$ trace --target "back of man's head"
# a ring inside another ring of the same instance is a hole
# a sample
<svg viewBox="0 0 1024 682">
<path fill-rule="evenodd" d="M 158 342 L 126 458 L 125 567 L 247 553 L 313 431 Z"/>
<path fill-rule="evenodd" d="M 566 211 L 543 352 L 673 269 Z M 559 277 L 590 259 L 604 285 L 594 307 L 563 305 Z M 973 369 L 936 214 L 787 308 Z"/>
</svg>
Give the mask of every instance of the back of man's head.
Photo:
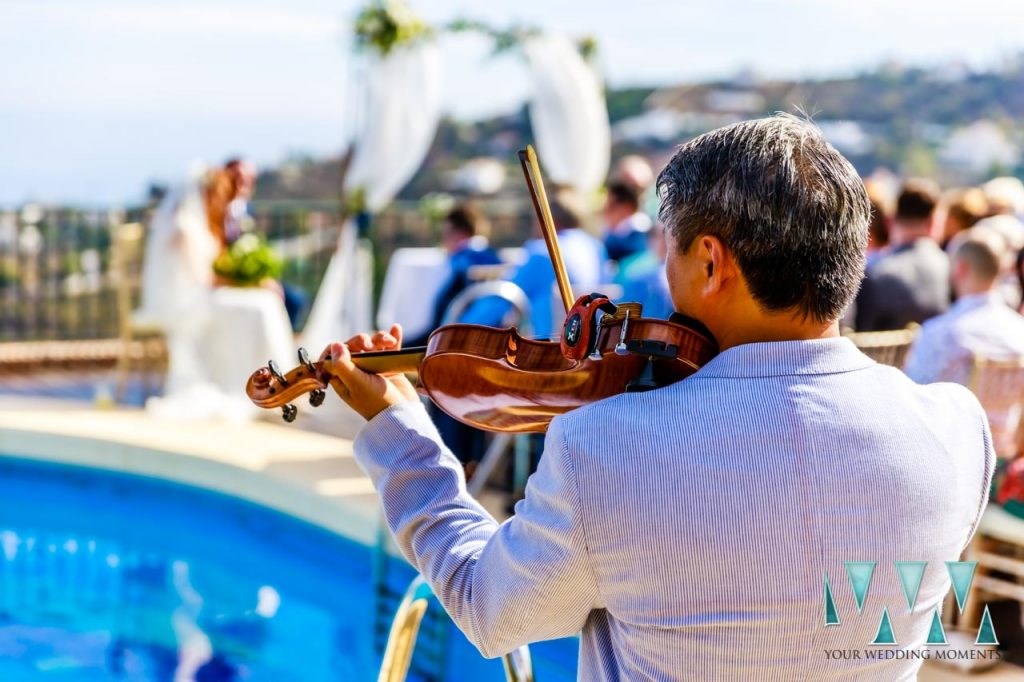
<svg viewBox="0 0 1024 682">
<path fill-rule="evenodd" d="M 938 202 L 939 193 L 936 184 L 930 181 L 921 179 L 909 179 L 904 183 L 896 203 L 895 220 L 903 225 L 928 223 L 932 217 Z"/>
<path fill-rule="evenodd" d="M 446 216 L 446 220 L 450 229 L 467 237 L 472 237 L 478 235 L 489 236 L 489 223 L 481 207 L 475 202 L 467 201 L 452 208 Z"/>
<path fill-rule="evenodd" d="M 557 230 L 567 229 L 582 226 L 584 211 L 577 193 L 570 186 L 554 186 L 550 197 L 549 204 L 554 225 Z"/>
<path fill-rule="evenodd" d="M 613 181 L 607 185 L 608 196 L 611 200 L 628 208 L 633 212 L 638 210 L 640 202 L 640 193 L 637 188 L 623 181 Z"/>
<path fill-rule="evenodd" d="M 825 140 L 820 130 L 809 122 L 785 113 L 768 118 L 746 121 L 709 132 L 682 146 L 659 176 L 657 185 L 661 202 L 660 218 L 684 251 L 701 235 L 714 235 L 732 251 L 754 299 L 767 311 L 793 310 L 822 323 L 837 320 L 857 292 L 863 275 L 870 208 L 865 186 L 850 163 Z"/>
<path fill-rule="evenodd" d="M 954 254 L 954 262 L 964 264 L 964 274 L 983 287 L 988 287 L 995 283 L 1002 270 L 1006 250 L 1005 243 L 999 234 L 986 228 L 973 228 L 964 232 L 956 247 Z M 954 278 L 957 271 L 955 267 Z"/>
</svg>

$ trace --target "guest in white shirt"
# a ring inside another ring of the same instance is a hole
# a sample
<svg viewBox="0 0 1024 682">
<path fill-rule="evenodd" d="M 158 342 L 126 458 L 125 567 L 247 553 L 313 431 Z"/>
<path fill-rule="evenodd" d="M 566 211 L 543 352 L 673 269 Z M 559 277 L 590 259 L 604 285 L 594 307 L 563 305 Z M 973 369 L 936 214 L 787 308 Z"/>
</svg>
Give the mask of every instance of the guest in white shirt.
<svg viewBox="0 0 1024 682">
<path fill-rule="evenodd" d="M 938 381 L 951 381 L 967 384 L 973 355 L 1002 359 L 1024 357 L 1024 317 L 1009 307 L 997 289 L 1002 269 L 1004 244 L 999 236 L 988 230 L 973 227 L 954 249 L 951 277 L 957 301 L 948 312 L 925 322 L 907 358 L 905 372 L 918 383 L 930 383 Z"/>
</svg>

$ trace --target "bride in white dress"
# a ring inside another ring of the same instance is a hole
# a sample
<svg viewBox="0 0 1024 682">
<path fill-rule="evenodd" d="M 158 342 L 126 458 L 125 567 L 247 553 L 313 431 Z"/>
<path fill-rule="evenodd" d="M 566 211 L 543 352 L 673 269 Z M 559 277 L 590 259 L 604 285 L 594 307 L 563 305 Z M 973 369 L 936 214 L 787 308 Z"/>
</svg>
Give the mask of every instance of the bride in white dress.
<svg viewBox="0 0 1024 682">
<path fill-rule="evenodd" d="M 208 224 L 206 198 L 207 169 L 197 164 L 190 171 L 184 185 L 169 192 L 152 218 L 147 242 L 142 279 L 142 309 L 136 313 L 136 318 L 159 326 L 166 334 L 170 359 L 163 397 L 148 399 L 146 409 L 158 416 L 172 418 L 222 417 L 245 420 L 256 412 L 244 395 L 245 378 L 271 357 L 288 368 L 293 338 L 281 298 L 269 291 L 257 288 L 215 287 L 213 263 L 221 249 Z"/>
</svg>

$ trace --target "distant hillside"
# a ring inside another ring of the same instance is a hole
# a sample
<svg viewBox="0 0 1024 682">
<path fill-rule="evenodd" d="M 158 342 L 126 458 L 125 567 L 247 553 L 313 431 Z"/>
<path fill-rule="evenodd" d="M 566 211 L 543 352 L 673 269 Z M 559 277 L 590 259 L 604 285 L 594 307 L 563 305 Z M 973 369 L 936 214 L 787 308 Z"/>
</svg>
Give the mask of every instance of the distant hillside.
<svg viewBox="0 0 1024 682">
<path fill-rule="evenodd" d="M 1024 145 L 1024 56 L 995 71 L 976 73 L 956 64 L 933 69 L 907 68 L 890 65 L 854 77 L 807 81 L 762 81 L 745 74 L 735 79 L 662 88 L 636 87 L 609 90 L 607 98 L 614 142 L 613 155 L 636 151 L 660 160 L 677 143 L 717 126 L 778 111 L 803 112 L 813 117 L 829 138 L 865 175 L 882 166 L 902 174 L 934 175 L 946 182 L 972 182 L 997 173 L 1024 173 L 1021 151 Z M 514 151 L 533 139 L 525 106 L 514 114 L 472 123 L 444 119 L 422 169 L 403 191 L 402 198 L 416 198 L 430 192 L 451 191 L 454 172 L 470 159 L 490 156 L 505 164 L 509 173 L 515 172 Z M 296 159 L 263 173 L 257 190 L 261 199 L 332 199 L 338 197 L 339 160 Z M 519 192 L 519 183 L 511 183 L 508 192 Z"/>
</svg>

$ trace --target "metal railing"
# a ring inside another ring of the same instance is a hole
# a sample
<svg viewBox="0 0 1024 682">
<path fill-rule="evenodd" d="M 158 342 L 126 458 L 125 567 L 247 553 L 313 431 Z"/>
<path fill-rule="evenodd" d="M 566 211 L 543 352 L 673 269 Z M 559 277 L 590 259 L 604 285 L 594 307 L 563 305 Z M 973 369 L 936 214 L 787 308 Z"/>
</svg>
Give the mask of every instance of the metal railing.
<svg viewBox="0 0 1024 682">
<path fill-rule="evenodd" d="M 434 596 L 429 586 L 421 576 L 417 576 L 410 584 L 399 606 L 393 621 L 384 654 L 378 682 L 405 682 L 415 647 L 420 625 L 427 611 L 430 601 Z M 529 647 L 525 645 L 503 656 L 503 665 L 507 682 L 535 682 Z"/>
<path fill-rule="evenodd" d="M 120 328 L 117 299 L 121 284 L 114 261 L 114 230 L 125 222 L 147 222 L 149 210 L 90 210 L 28 206 L 21 209 L 0 212 L 0 341 L 76 340 L 117 338 Z M 337 242 L 338 224 L 334 213 L 314 208 L 254 204 L 255 230 L 267 237 L 279 252 L 284 263 L 282 279 L 312 294 L 316 291 Z M 127 285 L 136 306 L 141 297 L 141 267 L 134 267 Z"/>
<path fill-rule="evenodd" d="M 117 304 L 118 284 L 112 261 L 113 230 L 125 221 L 148 224 L 153 207 L 125 209 L 88 209 L 26 205 L 18 209 L 0 210 L 0 341 L 21 341 L 117 338 L 120 327 Z M 254 201 L 250 206 L 256 232 L 265 236 L 285 260 L 282 279 L 314 297 L 336 245 L 340 227 L 338 202 Z M 393 251 L 404 246 L 437 245 L 441 227 L 422 212 L 416 202 L 396 202 L 374 219 L 369 236 L 374 243 L 378 281 Z M 530 221 L 518 202 L 489 204 L 495 246 L 518 245 L 528 236 Z M 129 284 L 136 305 L 141 297 L 140 269 Z"/>
</svg>

